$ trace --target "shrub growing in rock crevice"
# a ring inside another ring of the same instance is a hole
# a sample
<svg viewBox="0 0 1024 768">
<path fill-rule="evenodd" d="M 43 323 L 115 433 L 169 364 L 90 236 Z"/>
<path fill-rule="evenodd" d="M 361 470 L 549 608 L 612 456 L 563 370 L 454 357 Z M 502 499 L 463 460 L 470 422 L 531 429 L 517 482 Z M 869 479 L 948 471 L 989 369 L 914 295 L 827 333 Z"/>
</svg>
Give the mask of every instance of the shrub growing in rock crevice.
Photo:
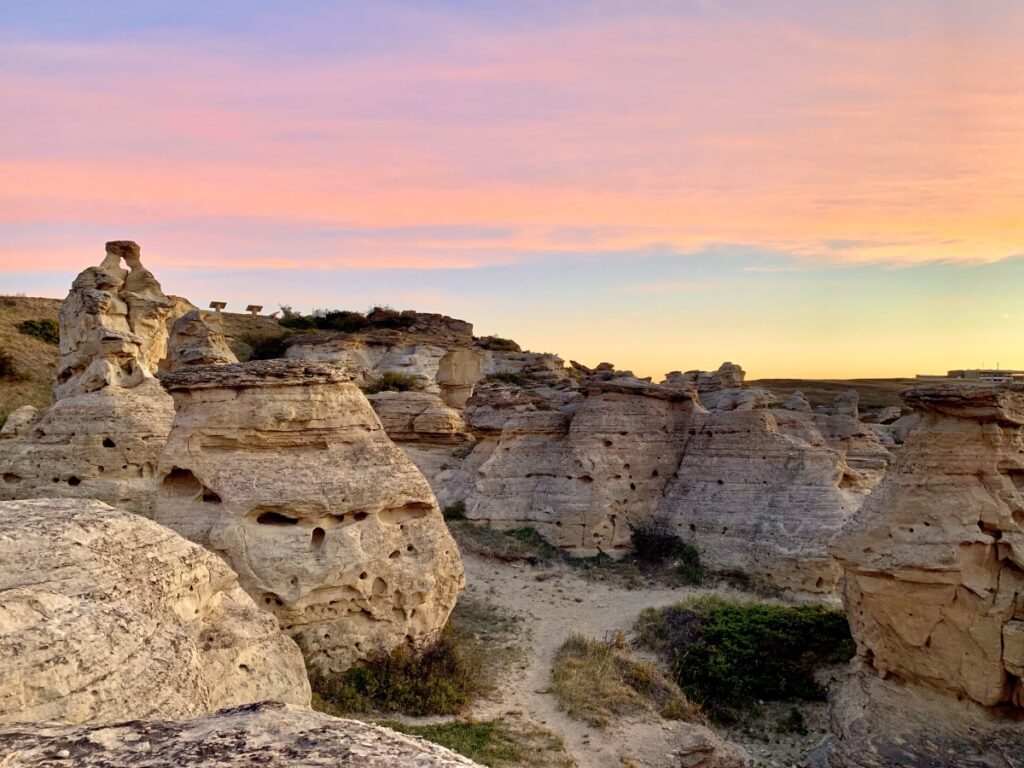
<svg viewBox="0 0 1024 768">
<path fill-rule="evenodd" d="M 764 602 L 729 600 L 718 597 L 699 597 L 660 610 L 645 609 L 634 626 L 638 645 L 660 653 L 672 666 L 675 679 L 691 699 L 700 703 L 712 718 L 726 723 L 757 711 L 757 701 L 824 700 L 826 691 L 814 676 L 820 667 L 848 661 L 856 651 L 846 619 L 840 609 L 817 605 L 793 606 Z"/>
<path fill-rule="evenodd" d="M 421 382 L 417 377 L 390 371 L 387 371 L 382 374 L 372 383 L 361 388 L 365 394 L 375 394 L 387 391 L 401 392 L 410 391 L 416 391 L 422 388 Z"/>
</svg>

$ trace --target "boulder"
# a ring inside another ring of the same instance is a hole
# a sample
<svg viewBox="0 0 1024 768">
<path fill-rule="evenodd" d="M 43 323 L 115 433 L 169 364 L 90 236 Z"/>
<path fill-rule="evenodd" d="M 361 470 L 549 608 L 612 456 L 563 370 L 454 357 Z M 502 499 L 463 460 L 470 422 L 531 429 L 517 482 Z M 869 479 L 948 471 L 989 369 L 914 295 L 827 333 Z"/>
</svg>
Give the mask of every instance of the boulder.
<svg viewBox="0 0 1024 768">
<path fill-rule="evenodd" d="M 0 502 L 0 659 L 0 722 L 45 721 L 105 723 L 134 718 L 185 718 L 212 712 L 225 707 L 271 699 L 307 706 L 310 694 L 300 651 L 239 587 L 236 576 L 220 559 L 156 523 L 96 501 L 59 499 Z"/>
<path fill-rule="evenodd" d="M 8 415 L 0 431 L 0 439 L 10 439 L 21 436 L 27 432 L 29 427 L 39 419 L 40 413 L 34 406 L 26 405 L 17 408 Z"/>
<path fill-rule="evenodd" d="M 221 710 L 215 714 L 191 720 L 136 720 L 108 725 L 67 725 L 36 723 L 0 726 L 0 765 L 12 768 L 52 768 L 59 765 L 83 768 L 247 768 L 258 765 L 297 768 L 463 768 L 480 768 L 477 764 L 449 750 L 426 741 L 371 724 L 332 717 L 297 706 L 268 702 Z"/>
<path fill-rule="evenodd" d="M 796 391 L 785 400 L 783 404 L 783 408 L 790 410 L 807 413 L 811 412 L 811 406 L 801 391 Z"/>
<path fill-rule="evenodd" d="M 186 368 L 162 378 L 178 409 L 158 470 L 159 484 L 154 519 L 220 554 L 238 573 L 241 584 L 260 605 L 273 612 L 286 632 L 296 639 L 310 663 L 338 671 L 378 650 L 432 641 L 443 627 L 464 583 L 461 560 L 426 480 L 389 438 L 366 398 L 341 367 L 298 360 L 273 360 L 228 365 Z"/>
<path fill-rule="evenodd" d="M 167 346 L 167 355 L 160 365 L 161 371 L 174 371 L 190 365 L 213 365 L 239 362 L 229 347 L 224 337 L 222 316 L 218 313 L 210 313 L 197 309 L 193 309 L 177 319 L 172 328 Z"/>
</svg>

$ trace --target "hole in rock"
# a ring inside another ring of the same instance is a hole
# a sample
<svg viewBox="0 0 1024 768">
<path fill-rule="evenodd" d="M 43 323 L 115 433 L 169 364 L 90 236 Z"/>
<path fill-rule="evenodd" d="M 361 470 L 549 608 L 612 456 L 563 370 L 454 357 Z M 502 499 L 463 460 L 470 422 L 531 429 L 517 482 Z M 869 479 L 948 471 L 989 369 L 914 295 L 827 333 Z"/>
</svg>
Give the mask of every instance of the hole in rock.
<svg viewBox="0 0 1024 768">
<path fill-rule="evenodd" d="M 169 474 L 164 477 L 161 486 L 165 493 L 172 496 L 195 499 L 203 492 L 203 485 L 190 470 L 173 467 Z"/>
<path fill-rule="evenodd" d="M 383 523 L 390 524 L 400 524 L 407 521 L 426 517 L 433 509 L 430 504 L 422 502 L 410 502 L 400 507 L 391 509 L 384 510 L 377 515 Z"/>
<path fill-rule="evenodd" d="M 576 479 L 585 484 L 589 484 L 593 482 L 593 478 L 588 475 L 582 475 Z"/>
<path fill-rule="evenodd" d="M 81 484 L 81 480 L 76 476 L 72 476 L 68 478 L 67 483 L 70 486 L 77 486 Z"/>
<path fill-rule="evenodd" d="M 818 577 L 816 581 L 816 586 L 817 590 L 822 588 L 824 584 L 824 580 L 822 577 Z"/>
<path fill-rule="evenodd" d="M 724 480 L 722 479 L 718 479 L 717 482 L 718 485 L 724 485 Z"/>
<path fill-rule="evenodd" d="M 202 501 L 206 503 L 211 503 L 220 504 L 222 501 L 220 496 L 210 489 L 204 487 L 202 497 Z"/>
<path fill-rule="evenodd" d="M 274 593 L 264 593 L 263 598 L 263 602 L 267 605 L 274 605 L 279 607 L 283 606 L 283 603 L 279 596 Z"/>
<path fill-rule="evenodd" d="M 415 551 L 415 547 L 411 544 L 409 544 L 406 548 L 407 553 L 408 552 L 413 552 Z"/>
<path fill-rule="evenodd" d="M 4 482 L 11 484 L 19 482 L 22 478 L 18 475 L 13 473 L 4 473 L 3 478 Z"/>
<path fill-rule="evenodd" d="M 400 551 L 398 550 L 393 550 L 389 555 L 389 559 L 394 559 L 399 557 L 400 555 Z"/>
<path fill-rule="evenodd" d="M 636 484 L 634 483 L 630 483 L 630 489 L 634 491 L 636 490 Z"/>
<path fill-rule="evenodd" d="M 315 549 L 319 549 L 323 544 L 326 536 L 324 529 L 320 527 L 317 527 L 313 529 L 311 537 L 311 546 Z"/>
<path fill-rule="evenodd" d="M 603 442 L 604 447 L 608 448 L 613 446 L 613 442 L 610 440 L 605 439 Z"/>
<path fill-rule="evenodd" d="M 362 512 L 356 512 L 354 515 L 354 519 L 358 522 L 364 520 L 368 517 L 368 513 L 364 511 Z"/>
<path fill-rule="evenodd" d="M 250 672 L 250 668 L 245 664 L 240 664 L 239 666 L 239 670 L 240 670 L 247 673 Z"/>
<path fill-rule="evenodd" d="M 292 526 L 298 523 L 298 519 L 275 511 L 266 511 L 259 514 L 256 519 L 257 523 L 264 525 L 279 526 Z"/>
<path fill-rule="evenodd" d="M 360 580 L 364 580 L 368 578 L 368 574 L 367 572 L 363 572 L 359 574 L 359 578 Z"/>
<path fill-rule="evenodd" d="M 659 472 L 656 468 L 652 471 L 651 478 L 655 478 L 659 477 Z"/>
<path fill-rule="evenodd" d="M 106 448 L 112 448 L 116 447 L 115 442 L 109 437 L 105 437 L 102 442 L 102 446 Z"/>
<path fill-rule="evenodd" d="M 696 530 L 696 525 L 692 523 L 689 525 L 689 529 L 691 532 L 695 532 Z"/>
</svg>

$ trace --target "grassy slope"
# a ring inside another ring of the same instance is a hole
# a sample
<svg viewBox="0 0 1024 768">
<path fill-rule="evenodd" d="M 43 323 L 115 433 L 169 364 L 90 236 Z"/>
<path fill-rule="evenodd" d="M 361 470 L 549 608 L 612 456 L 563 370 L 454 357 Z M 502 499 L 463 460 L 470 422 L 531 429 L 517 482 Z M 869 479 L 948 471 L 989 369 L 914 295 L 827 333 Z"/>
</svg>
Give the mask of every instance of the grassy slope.
<svg viewBox="0 0 1024 768">
<path fill-rule="evenodd" d="M 865 408 L 888 406 L 901 406 L 902 402 L 899 397 L 899 392 L 920 383 L 913 378 L 895 378 L 889 379 L 814 380 L 810 379 L 764 379 L 747 382 L 749 386 L 768 389 L 782 401 L 795 391 L 802 391 L 812 407 L 820 405 L 831 406 L 836 396 L 847 389 L 856 389 L 860 396 L 860 407 Z"/>
<path fill-rule="evenodd" d="M 24 320 L 50 318 L 57 321 L 61 300 L 55 299 L 13 296 L 0 296 L 0 347 L 13 356 L 17 370 L 23 373 L 26 378 L 16 381 L 0 381 L 0 425 L 8 413 L 21 405 L 33 405 L 40 409 L 48 407 L 52 400 L 51 388 L 55 377 L 59 351 L 57 346 L 46 343 L 35 337 L 20 333 L 15 326 Z M 251 336 L 262 337 L 279 335 L 284 331 L 276 320 L 268 317 L 253 317 L 247 314 L 224 313 L 224 329 L 228 339 Z"/>
<path fill-rule="evenodd" d="M 6 350 L 14 358 L 16 369 L 25 377 L 16 381 L 0 381 L 0 424 L 5 419 L 7 413 L 22 405 L 32 405 L 42 409 L 48 407 L 51 401 L 51 387 L 56 374 L 58 347 L 18 331 L 16 325 L 24 320 L 49 318 L 57 320 L 61 300 L 51 299 L 2 296 L 0 300 L 0 349 Z"/>
</svg>

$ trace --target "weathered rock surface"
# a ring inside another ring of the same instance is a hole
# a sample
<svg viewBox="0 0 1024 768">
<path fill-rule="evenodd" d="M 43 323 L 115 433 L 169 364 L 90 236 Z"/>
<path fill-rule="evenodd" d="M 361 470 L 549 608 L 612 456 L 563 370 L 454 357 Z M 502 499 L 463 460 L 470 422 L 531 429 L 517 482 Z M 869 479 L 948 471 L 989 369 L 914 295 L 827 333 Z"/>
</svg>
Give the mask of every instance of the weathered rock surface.
<svg viewBox="0 0 1024 768">
<path fill-rule="evenodd" d="M 833 738 L 817 756 L 818 764 L 832 766 L 1024 766 L 1024 431 L 1024 393 L 986 386 L 940 385 L 904 392 L 904 401 L 916 411 L 915 421 L 891 471 L 836 539 L 834 550 L 845 571 L 844 598 L 862 669 L 837 694 L 833 703 Z"/>
<path fill-rule="evenodd" d="M 748 578 L 757 583 L 812 593 L 832 593 L 840 573 L 828 549 L 832 537 L 860 505 L 871 487 L 825 440 L 810 417 L 795 411 L 760 409 L 722 411 L 699 416 L 691 428 L 694 432 L 656 513 L 669 523 L 681 537 L 698 547 L 703 565 L 715 572 Z"/>
<path fill-rule="evenodd" d="M 919 413 L 918 425 L 906 440 L 894 467 L 837 540 L 834 551 L 846 571 L 845 598 L 861 657 L 880 674 L 935 688 L 989 707 L 1007 703 L 1024 708 L 1024 639 L 1024 558 L 1024 394 L 988 387 L 940 386 L 906 392 L 905 401 Z"/>
<path fill-rule="evenodd" d="M 839 687 L 830 702 L 832 736 L 810 755 L 809 765 L 816 768 L 1020 768 L 1024 765 L 1024 720 L 999 716 L 969 701 L 961 701 L 918 687 L 880 679 L 873 674 L 855 673 Z"/>
<path fill-rule="evenodd" d="M 246 768 L 254 765 L 296 768 L 472 768 L 479 765 L 436 744 L 363 722 L 334 718 L 299 707 L 270 702 L 227 709 L 206 717 L 182 721 L 157 720 L 124 722 L 111 725 L 76 726 L 38 723 L 0 726 L 0 764 L 8 768 L 56 768 L 60 766 L 83 768 Z"/>
<path fill-rule="evenodd" d="M 133 388 L 109 387 L 60 399 L 15 439 L 0 441 L 0 500 L 51 497 L 95 499 L 141 514 L 150 514 L 156 487 L 156 468 L 173 419 L 173 401 L 154 378 L 148 378 Z"/>
<path fill-rule="evenodd" d="M 155 519 L 220 554 L 238 573 L 241 584 L 298 642 L 310 662 L 339 670 L 377 650 L 431 641 L 445 623 L 464 581 L 460 558 L 427 482 L 408 458 L 391 442 L 365 397 L 340 367 L 298 360 L 277 360 L 186 369 L 163 377 L 178 410 L 160 465 Z"/>
<path fill-rule="evenodd" d="M 40 413 L 36 407 L 29 405 L 18 407 L 8 415 L 0 431 L 0 439 L 10 439 L 21 436 L 27 432 L 29 427 L 39 419 Z"/>
<path fill-rule="evenodd" d="M 308 705 L 309 688 L 300 651 L 239 587 L 235 574 L 218 558 L 150 520 L 93 501 L 44 499 L 0 503 L 0 698 L 0 722 L 52 720 L 101 723 L 132 718 L 183 718 L 211 712 L 220 708 L 269 699 Z"/>
<path fill-rule="evenodd" d="M 167 356 L 160 364 L 160 370 L 169 372 L 193 365 L 213 365 L 239 362 L 225 340 L 220 314 L 193 309 L 177 319 L 171 330 L 167 345 Z"/>
<path fill-rule="evenodd" d="M 60 311 L 60 358 L 54 394 L 56 400 L 73 395 L 96 391 L 107 386 L 133 387 L 154 374 L 161 359 L 165 356 L 168 334 L 167 322 L 176 304 L 162 290 L 155 278 L 141 263 L 139 245 L 129 241 L 107 242 L 105 258 L 99 266 L 88 268 L 78 275 Z M 120 266 L 123 259 L 128 268 Z"/>
</svg>

